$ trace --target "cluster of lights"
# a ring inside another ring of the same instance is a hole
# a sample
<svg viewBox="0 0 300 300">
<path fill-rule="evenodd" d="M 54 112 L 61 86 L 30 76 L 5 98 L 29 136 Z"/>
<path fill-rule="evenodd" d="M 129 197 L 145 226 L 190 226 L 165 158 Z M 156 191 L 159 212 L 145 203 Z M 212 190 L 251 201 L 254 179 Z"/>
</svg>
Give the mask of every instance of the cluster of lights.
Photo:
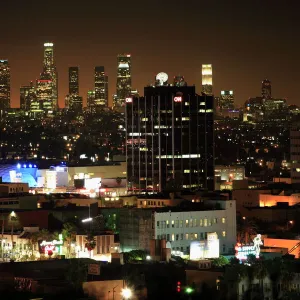
<svg viewBox="0 0 300 300">
<path fill-rule="evenodd" d="M 23 164 L 23 167 L 21 164 L 17 164 L 17 168 L 20 169 L 22 167 L 23 168 L 27 168 L 27 165 L 25 164 Z M 30 164 L 29 163 L 28 168 L 37 168 L 37 166 L 35 165 Z"/>
</svg>

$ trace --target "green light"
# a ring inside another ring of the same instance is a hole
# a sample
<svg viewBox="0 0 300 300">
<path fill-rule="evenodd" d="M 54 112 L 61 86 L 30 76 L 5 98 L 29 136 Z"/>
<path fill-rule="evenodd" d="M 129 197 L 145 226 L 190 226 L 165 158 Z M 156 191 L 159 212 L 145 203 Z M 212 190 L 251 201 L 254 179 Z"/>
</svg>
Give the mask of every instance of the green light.
<svg viewBox="0 0 300 300">
<path fill-rule="evenodd" d="M 187 294 L 191 294 L 193 291 L 194 290 L 190 287 L 187 287 L 185 291 Z"/>
</svg>

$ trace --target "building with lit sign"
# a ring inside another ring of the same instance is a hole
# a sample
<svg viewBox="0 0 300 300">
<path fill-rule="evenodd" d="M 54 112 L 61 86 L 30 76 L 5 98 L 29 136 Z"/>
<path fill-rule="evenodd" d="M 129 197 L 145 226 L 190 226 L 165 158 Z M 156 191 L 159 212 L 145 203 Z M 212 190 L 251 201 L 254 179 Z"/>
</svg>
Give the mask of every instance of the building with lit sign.
<svg viewBox="0 0 300 300">
<path fill-rule="evenodd" d="M 263 243 L 261 239 L 261 235 L 259 234 L 253 239 L 253 243 L 250 245 L 243 245 L 239 243 L 237 243 L 235 247 L 236 255 L 234 256 L 240 260 L 246 260 L 248 256 L 249 255 L 253 255 L 257 258 L 259 258 L 260 254 L 260 246 L 264 244 Z"/>
<path fill-rule="evenodd" d="M 8 108 L 10 108 L 10 67 L 8 63 L 8 60 L 0 60 L 0 110 L 4 110 Z"/>
<path fill-rule="evenodd" d="M 156 192 L 174 187 L 187 189 L 206 188 L 210 190 L 214 190 L 214 138 L 213 129 L 214 125 L 213 96 L 197 96 L 194 86 L 172 86 L 160 85 L 145 87 L 144 92 L 144 97 L 133 97 L 132 102 L 128 101 L 126 105 L 125 117 L 126 121 L 126 152 L 128 168 L 127 172 L 130 189 L 150 190 Z M 167 74 L 159 73 L 156 79 L 164 85 L 167 78 Z"/>
<path fill-rule="evenodd" d="M 40 243 L 39 242 L 39 247 L 40 253 L 50 256 L 54 255 L 52 254 L 57 254 L 62 255 L 63 253 L 63 247 L 64 243 L 63 239 L 62 234 L 59 234 L 59 240 L 47 241 L 45 241 L 45 240 Z"/>
<path fill-rule="evenodd" d="M 212 72 L 212 65 L 210 64 L 203 64 L 202 67 L 202 92 L 207 95 L 213 95 L 213 89 Z"/>
<path fill-rule="evenodd" d="M 117 75 L 116 92 L 116 96 L 114 99 L 113 107 L 116 108 L 124 107 L 125 103 L 125 99 L 131 95 L 132 86 L 131 75 L 131 55 L 129 54 L 121 54 L 117 56 Z"/>
<path fill-rule="evenodd" d="M 235 201 L 231 200 L 230 201 L 206 200 L 206 205 L 201 210 L 196 208 L 181 210 L 177 207 L 141 209 L 122 209 L 120 212 L 120 241 L 123 252 L 135 249 L 144 249 L 148 250 L 150 246 L 150 239 L 154 238 L 158 240 L 164 239 L 171 244 L 171 250 L 181 252 L 185 255 L 190 255 L 191 242 L 204 242 L 205 250 L 211 249 L 210 255 L 216 256 L 218 249 L 220 254 L 233 253 L 236 242 L 236 214 Z M 214 248 L 219 242 L 219 249 Z M 213 208 L 218 206 L 218 210 Z"/>
<path fill-rule="evenodd" d="M 104 66 L 96 66 L 94 72 L 94 82 L 95 86 L 94 89 L 95 93 L 94 106 L 96 108 L 107 107 L 108 105 L 108 77 L 106 73 L 105 72 Z"/>
<path fill-rule="evenodd" d="M 234 108 L 234 94 L 232 90 L 222 90 L 221 93 L 219 100 L 218 107 L 222 113 L 223 110 L 233 110 Z"/>
</svg>

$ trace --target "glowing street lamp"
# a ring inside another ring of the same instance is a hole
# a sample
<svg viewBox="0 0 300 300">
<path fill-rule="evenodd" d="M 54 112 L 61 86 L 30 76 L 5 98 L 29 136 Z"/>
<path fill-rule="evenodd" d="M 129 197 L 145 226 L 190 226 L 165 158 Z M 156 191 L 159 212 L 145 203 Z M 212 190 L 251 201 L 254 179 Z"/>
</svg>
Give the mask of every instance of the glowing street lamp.
<svg viewBox="0 0 300 300">
<path fill-rule="evenodd" d="M 92 218 L 90 217 L 82 220 L 83 223 L 90 222 L 92 221 Z"/>
<path fill-rule="evenodd" d="M 124 299 L 130 299 L 132 297 L 132 293 L 131 289 L 127 288 L 126 288 L 122 289 L 122 290 L 121 294 Z"/>
</svg>

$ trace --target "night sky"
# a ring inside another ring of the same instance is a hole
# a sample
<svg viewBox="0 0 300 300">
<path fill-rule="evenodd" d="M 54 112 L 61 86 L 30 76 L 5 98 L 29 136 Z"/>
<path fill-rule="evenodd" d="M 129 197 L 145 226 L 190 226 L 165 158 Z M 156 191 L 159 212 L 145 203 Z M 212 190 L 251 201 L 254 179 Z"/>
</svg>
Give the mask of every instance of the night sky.
<svg viewBox="0 0 300 300">
<path fill-rule="evenodd" d="M 236 95 L 236 102 L 241 105 L 248 97 L 260 95 L 261 80 L 268 77 L 272 82 L 272 93 L 274 97 L 287 97 L 289 104 L 300 104 L 299 93 L 300 48 L 299 35 L 300 26 L 299 9 L 299 1 L 265 0 L 242 1 L 220 0 L 193 0 L 177 1 L 161 0 L 95 1 L 63 0 L 58 1 L 8 0 L 1 2 L 0 32 L 0 59 L 8 59 L 11 66 L 12 106 L 19 107 L 19 86 L 28 84 L 30 80 L 35 80 L 42 70 L 43 43 L 47 41 L 55 42 L 55 58 L 59 79 L 59 104 L 64 107 L 64 98 L 68 91 L 68 66 L 80 66 L 80 93 L 84 98 L 85 104 L 87 90 L 93 89 L 93 67 L 104 65 L 109 77 L 109 103 L 113 103 L 111 95 L 115 93 L 116 71 L 116 55 L 123 52 L 132 54 L 132 78 L 133 88 L 137 88 L 142 94 L 144 86 L 154 81 L 155 74 L 164 70 L 171 77 L 177 74 L 184 75 L 189 85 L 195 84 L 198 92 L 201 92 L 201 64 L 213 63 L 213 74 L 214 94 L 219 95 L 221 89 L 233 89 Z"/>
</svg>

